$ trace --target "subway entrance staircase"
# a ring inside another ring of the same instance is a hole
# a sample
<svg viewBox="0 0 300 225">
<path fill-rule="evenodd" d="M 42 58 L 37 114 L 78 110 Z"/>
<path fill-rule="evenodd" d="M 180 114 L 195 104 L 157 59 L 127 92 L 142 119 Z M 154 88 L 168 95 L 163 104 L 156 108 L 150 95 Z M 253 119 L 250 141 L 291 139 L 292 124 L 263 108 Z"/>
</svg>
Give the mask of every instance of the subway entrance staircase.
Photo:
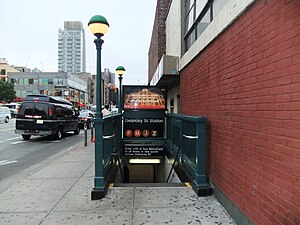
<svg viewBox="0 0 300 225">
<path fill-rule="evenodd" d="M 161 140 L 142 140 L 140 139 L 133 142 L 137 145 L 149 145 L 162 146 L 164 150 L 161 156 L 139 157 L 129 156 L 124 154 L 124 147 L 128 142 L 122 138 L 122 129 L 123 114 L 117 114 L 112 114 L 103 118 L 103 151 L 100 157 L 95 154 L 95 170 L 94 185 L 91 196 L 92 200 L 103 199 L 106 194 L 109 186 L 120 187 L 151 187 L 155 188 L 190 187 L 194 190 L 197 196 L 205 196 L 212 195 L 212 188 L 207 179 L 206 170 L 206 130 L 207 118 L 173 114 L 165 114 L 165 137 Z"/>
</svg>

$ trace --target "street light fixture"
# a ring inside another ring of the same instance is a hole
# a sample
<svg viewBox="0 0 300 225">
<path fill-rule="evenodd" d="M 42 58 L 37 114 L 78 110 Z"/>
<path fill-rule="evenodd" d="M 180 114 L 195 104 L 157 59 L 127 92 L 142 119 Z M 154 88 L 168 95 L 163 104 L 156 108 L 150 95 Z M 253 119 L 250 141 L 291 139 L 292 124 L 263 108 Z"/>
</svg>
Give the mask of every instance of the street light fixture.
<svg viewBox="0 0 300 225">
<path fill-rule="evenodd" d="M 126 71 L 124 67 L 123 66 L 119 66 L 117 67 L 115 72 L 119 75 L 119 96 L 118 107 L 118 111 L 119 113 L 123 112 L 121 110 L 121 104 L 122 88 L 121 90 L 122 86 L 122 78 L 123 78 L 122 76 L 125 72 Z"/>
<path fill-rule="evenodd" d="M 94 187 L 92 191 L 92 197 L 91 195 L 92 200 L 100 199 L 104 197 L 106 193 L 105 186 L 103 164 L 103 125 L 102 102 L 102 89 L 101 84 L 102 80 L 101 67 L 101 54 L 102 44 L 105 42 L 100 38 L 108 31 L 109 25 L 107 21 L 103 16 L 99 15 L 95 15 L 89 20 L 88 26 L 90 30 L 96 37 L 94 41 L 97 51 L 97 61 L 96 84 L 96 110 L 94 122 L 95 126 L 95 168 Z"/>
</svg>

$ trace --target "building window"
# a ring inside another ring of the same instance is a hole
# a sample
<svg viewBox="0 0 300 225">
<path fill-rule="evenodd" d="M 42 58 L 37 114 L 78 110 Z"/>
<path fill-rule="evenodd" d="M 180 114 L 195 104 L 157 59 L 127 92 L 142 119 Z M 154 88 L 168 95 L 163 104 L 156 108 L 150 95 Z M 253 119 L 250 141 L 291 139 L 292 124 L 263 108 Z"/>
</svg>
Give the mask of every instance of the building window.
<svg viewBox="0 0 300 225">
<path fill-rule="evenodd" d="M 30 78 L 29 79 L 29 84 L 34 84 L 34 79 Z"/>
<path fill-rule="evenodd" d="M 197 1 L 196 2 L 196 9 L 195 7 L 196 13 L 196 18 L 199 16 L 204 9 L 206 5 L 208 2 L 208 0 L 199 0 Z M 223 0 L 222 0 L 222 1 L 226 2 Z"/>
<path fill-rule="evenodd" d="M 43 85 L 46 85 L 44 86 L 48 85 L 48 78 L 44 78 L 43 81 Z"/>
<path fill-rule="evenodd" d="M 5 69 L 1 69 L 1 73 L 0 71 L 1 74 L 0 75 L 6 75 L 6 70 Z"/>
<path fill-rule="evenodd" d="M 181 113 L 180 108 L 180 95 L 177 95 L 177 109 L 176 113 Z"/>
<path fill-rule="evenodd" d="M 174 113 L 174 99 L 171 99 L 170 102 L 170 113 Z"/>
<path fill-rule="evenodd" d="M 27 85 L 29 84 L 29 79 L 28 78 L 24 78 L 24 83 L 22 84 Z"/>
<path fill-rule="evenodd" d="M 48 79 L 48 83 L 49 85 L 53 85 L 53 79 Z"/>
<path fill-rule="evenodd" d="M 21 97 L 26 97 L 26 90 L 21 90 L 20 98 Z"/>
<path fill-rule="evenodd" d="M 185 0 L 185 11 L 184 9 L 185 15 L 184 20 L 185 22 L 184 33 L 185 51 L 187 51 L 191 46 L 204 31 L 212 21 L 217 14 L 221 11 L 223 7 L 229 0 Z"/>
<path fill-rule="evenodd" d="M 208 7 L 200 21 L 197 23 L 196 27 L 196 31 L 197 37 L 195 38 L 198 38 L 200 36 L 210 23 L 211 21 L 211 7 Z"/>
<path fill-rule="evenodd" d="M 11 78 L 13 79 L 10 80 L 12 84 L 15 84 L 15 79 Z"/>
</svg>

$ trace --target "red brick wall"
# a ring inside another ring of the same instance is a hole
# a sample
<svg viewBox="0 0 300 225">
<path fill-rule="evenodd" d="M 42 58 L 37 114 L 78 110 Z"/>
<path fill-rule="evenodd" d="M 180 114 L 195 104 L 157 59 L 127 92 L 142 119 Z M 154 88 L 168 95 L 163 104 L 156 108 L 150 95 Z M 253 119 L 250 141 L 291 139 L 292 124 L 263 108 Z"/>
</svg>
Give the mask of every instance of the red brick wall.
<svg viewBox="0 0 300 225">
<path fill-rule="evenodd" d="M 217 39 L 212 43 L 187 66 L 181 73 L 181 106 L 183 114 L 194 115 L 204 115 L 208 117 L 210 125 L 210 145 L 208 146 L 210 159 L 210 178 L 225 194 L 232 201 L 257 225 L 300 224 L 300 0 L 259 0 L 254 4 Z"/>
<path fill-rule="evenodd" d="M 163 54 L 165 54 L 166 50 L 166 42 L 165 25 L 165 21 L 169 6 L 171 0 L 157 0 L 157 5 L 154 24 L 153 27 L 151 41 L 148 54 L 148 82 L 150 82 L 154 74 Z"/>
</svg>

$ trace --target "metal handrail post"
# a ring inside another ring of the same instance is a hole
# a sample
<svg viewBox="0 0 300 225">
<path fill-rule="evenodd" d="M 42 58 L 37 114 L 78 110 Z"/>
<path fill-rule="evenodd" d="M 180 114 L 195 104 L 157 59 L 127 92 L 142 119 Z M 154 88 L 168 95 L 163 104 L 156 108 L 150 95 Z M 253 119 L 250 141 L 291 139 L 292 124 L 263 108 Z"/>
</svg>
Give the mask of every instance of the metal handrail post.
<svg viewBox="0 0 300 225">
<path fill-rule="evenodd" d="M 196 173 L 195 180 L 199 186 L 207 186 L 207 182 L 206 175 L 205 170 L 206 172 L 206 126 L 207 120 L 203 121 L 204 120 L 198 120 L 196 124 L 196 134 L 199 138 L 197 139 L 196 150 Z"/>
</svg>

